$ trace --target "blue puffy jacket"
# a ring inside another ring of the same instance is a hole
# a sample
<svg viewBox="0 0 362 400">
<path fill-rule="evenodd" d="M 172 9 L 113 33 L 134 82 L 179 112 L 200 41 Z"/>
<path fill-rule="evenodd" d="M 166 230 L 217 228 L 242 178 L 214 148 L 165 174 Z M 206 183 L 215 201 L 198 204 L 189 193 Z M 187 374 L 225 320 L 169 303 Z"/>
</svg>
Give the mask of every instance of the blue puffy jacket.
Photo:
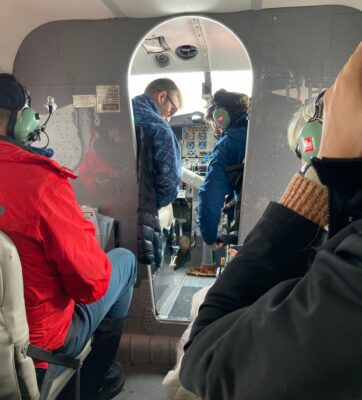
<svg viewBox="0 0 362 400">
<path fill-rule="evenodd" d="M 159 209 L 167 205 L 176 199 L 179 189 L 179 185 L 181 177 L 181 161 L 180 148 L 176 137 L 169 124 L 161 117 L 160 110 L 152 99 L 147 95 L 143 94 L 132 99 L 133 112 L 135 125 L 140 127 L 151 137 L 153 144 L 153 154 L 154 160 L 157 208 Z"/>
<path fill-rule="evenodd" d="M 201 235 L 205 243 L 212 244 L 216 242 L 218 226 L 222 209 L 226 195 L 233 195 L 234 188 L 230 181 L 227 173 L 225 167 L 240 163 L 244 160 L 247 132 L 247 121 L 243 120 L 240 124 L 243 126 L 233 127 L 224 131 L 221 138 L 216 145 L 213 151 L 211 160 L 203 183 L 199 191 L 199 210 L 198 208 Z"/>
</svg>

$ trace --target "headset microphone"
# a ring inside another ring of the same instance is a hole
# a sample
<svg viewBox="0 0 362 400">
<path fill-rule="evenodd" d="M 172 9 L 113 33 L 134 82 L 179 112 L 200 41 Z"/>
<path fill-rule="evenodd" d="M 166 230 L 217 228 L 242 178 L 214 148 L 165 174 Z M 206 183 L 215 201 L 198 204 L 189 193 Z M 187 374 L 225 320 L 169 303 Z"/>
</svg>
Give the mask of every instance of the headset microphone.
<svg viewBox="0 0 362 400">
<path fill-rule="evenodd" d="M 47 104 L 43 106 L 48 109 L 49 114 L 52 114 L 57 108 L 57 104 L 55 102 L 53 97 L 49 96 L 47 98 Z"/>
<path fill-rule="evenodd" d="M 321 139 L 322 131 L 323 107 L 323 98 L 325 91 L 319 94 L 315 102 L 315 112 L 312 118 L 311 117 L 301 130 L 298 136 L 297 144 L 295 150 L 298 156 L 304 160 L 305 162 L 309 162 L 312 157 L 316 157 L 318 154 Z"/>
</svg>

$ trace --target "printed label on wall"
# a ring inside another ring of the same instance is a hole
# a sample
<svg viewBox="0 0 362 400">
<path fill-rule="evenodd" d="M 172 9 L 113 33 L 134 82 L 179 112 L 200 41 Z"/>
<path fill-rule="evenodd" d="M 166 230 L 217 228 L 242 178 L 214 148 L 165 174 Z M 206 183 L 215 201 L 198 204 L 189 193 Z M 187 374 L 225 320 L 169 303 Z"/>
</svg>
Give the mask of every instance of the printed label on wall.
<svg viewBox="0 0 362 400">
<path fill-rule="evenodd" d="M 80 108 L 95 107 L 97 103 L 97 100 L 96 95 L 73 95 L 73 107 L 76 108 Z"/>
<path fill-rule="evenodd" d="M 97 108 L 97 112 L 99 113 L 116 112 L 120 112 L 120 91 L 119 86 L 113 85 L 96 85 Z"/>
</svg>

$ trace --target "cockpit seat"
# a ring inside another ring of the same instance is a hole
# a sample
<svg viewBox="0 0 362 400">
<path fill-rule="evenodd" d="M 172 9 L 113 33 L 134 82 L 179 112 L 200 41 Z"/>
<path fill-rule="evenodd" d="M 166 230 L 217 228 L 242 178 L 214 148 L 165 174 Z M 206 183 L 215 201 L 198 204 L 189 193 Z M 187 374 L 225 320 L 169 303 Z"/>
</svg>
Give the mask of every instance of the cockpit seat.
<svg viewBox="0 0 362 400">
<path fill-rule="evenodd" d="M 79 397 L 79 371 L 83 361 L 92 349 L 89 341 L 81 353 L 76 359 L 66 356 L 60 356 L 45 350 L 36 348 L 29 345 L 29 331 L 26 316 L 23 288 L 22 268 L 16 247 L 7 235 L 0 231 L 0 358 L 1 362 L 0 375 L 0 400 L 32 400 L 55 399 L 77 370 L 77 383 L 76 398 Z M 45 376 L 42 386 L 39 391 L 37 383 L 35 368 L 32 358 L 28 354 L 30 349 L 35 350 L 36 358 L 50 362 L 48 371 Z M 56 364 L 68 367 L 60 375 L 56 374 Z M 40 354 L 43 351 L 45 355 L 43 359 Z"/>
</svg>

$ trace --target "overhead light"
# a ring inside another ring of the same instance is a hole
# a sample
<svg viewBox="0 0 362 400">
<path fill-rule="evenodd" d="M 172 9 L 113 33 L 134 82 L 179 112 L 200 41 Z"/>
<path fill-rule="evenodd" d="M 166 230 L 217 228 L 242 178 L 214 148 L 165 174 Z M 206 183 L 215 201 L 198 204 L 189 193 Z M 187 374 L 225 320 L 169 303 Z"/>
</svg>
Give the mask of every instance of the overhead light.
<svg viewBox="0 0 362 400">
<path fill-rule="evenodd" d="M 170 50 L 169 46 L 167 44 L 164 36 L 156 36 L 158 37 L 146 38 L 142 44 L 142 46 L 148 54 L 152 54 L 161 53 Z"/>
<path fill-rule="evenodd" d="M 158 54 L 154 56 L 155 61 L 158 66 L 162 68 L 168 66 L 170 63 L 171 59 L 169 55 L 164 53 L 160 54 Z"/>
</svg>

